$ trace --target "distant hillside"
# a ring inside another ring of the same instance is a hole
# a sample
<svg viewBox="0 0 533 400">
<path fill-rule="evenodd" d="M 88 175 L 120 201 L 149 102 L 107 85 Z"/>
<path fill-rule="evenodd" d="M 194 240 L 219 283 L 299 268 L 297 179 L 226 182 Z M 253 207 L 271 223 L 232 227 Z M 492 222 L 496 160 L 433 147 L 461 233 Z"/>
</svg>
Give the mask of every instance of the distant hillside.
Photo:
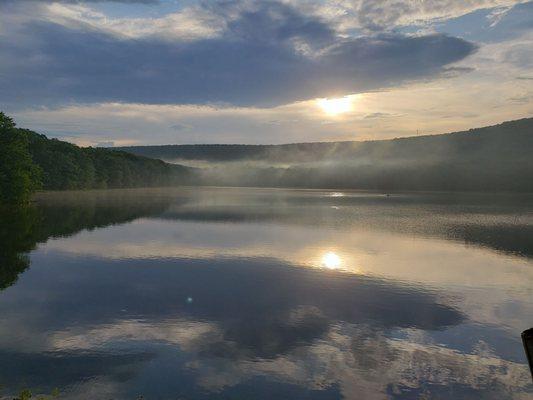
<svg viewBox="0 0 533 400">
<path fill-rule="evenodd" d="M 277 145 L 178 145 L 122 147 L 121 150 L 166 161 L 187 163 L 208 162 L 208 166 L 201 173 L 204 184 L 248 186 L 276 186 L 372 189 L 383 190 L 456 190 L 495 191 L 522 191 L 533 192 L 533 118 L 503 123 L 499 125 L 440 135 L 413 137 L 377 141 L 308 143 Z"/>
<path fill-rule="evenodd" d="M 266 160 L 274 162 L 308 162 L 326 159 L 342 159 L 358 157 L 391 158 L 406 158 L 435 157 L 440 158 L 469 156 L 489 152 L 498 152 L 503 147 L 507 151 L 521 151 L 523 143 L 532 146 L 533 118 L 506 122 L 493 126 L 446 134 L 400 138 L 389 140 L 301 143 L 278 145 L 207 144 L 188 145 L 129 146 L 118 149 L 135 154 L 168 161 L 183 160 L 197 160 L 217 162 L 252 160 Z"/>
</svg>

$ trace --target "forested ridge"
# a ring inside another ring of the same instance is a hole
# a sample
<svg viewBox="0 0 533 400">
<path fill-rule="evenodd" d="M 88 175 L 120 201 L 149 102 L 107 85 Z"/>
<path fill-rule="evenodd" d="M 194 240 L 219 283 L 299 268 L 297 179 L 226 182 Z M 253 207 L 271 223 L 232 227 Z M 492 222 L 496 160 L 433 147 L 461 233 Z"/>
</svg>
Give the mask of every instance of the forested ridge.
<svg viewBox="0 0 533 400">
<path fill-rule="evenodd" d="M 17 204 L 27 202 L 32 192 L 38 189 L 53 190 L 60 190 L 167 186 L 191 183 L 192 169 L 185 167 L 121 151 L 102 148 L 82 147 L 55 139 L 51 139 L 30 130 L 17 128 L 13 120 L 0 112 L 0 203 Z"/>
<path fill-rule="evenodd" d="M 281 145 L 180 145 L 125 147 L 121 149 L 137 154 L 190 165 L 200 162 L 202 183 L 210 185 L 361 189 L 389 191 L 398 190 L 460 191 L 506 191 L 533 192 L 533 117 L 504 123 L 493 126 L 446 134 L 359 142 L 300 143 Z"/>
<path fill-rule="evenodd" d="M 513 155 L 525 156 L 533 147 L 533 117 L 504 122 L 497 125 L 443 134 L 418 136 L 381 140 L 328 142 L 293 143 L 289 144 L 273 145 L 219 144 L 175 145 L 125 146 L 117 148 L 134 154 L 168 161 L 183 160 L 198 160 L 214 162 L 263 161 L 285 163 L 342 160 L 354 161 L 371 158 L 377 161 L 384 159 L 441 159 L 477 157 L 493 157 Z"/>
</svg>

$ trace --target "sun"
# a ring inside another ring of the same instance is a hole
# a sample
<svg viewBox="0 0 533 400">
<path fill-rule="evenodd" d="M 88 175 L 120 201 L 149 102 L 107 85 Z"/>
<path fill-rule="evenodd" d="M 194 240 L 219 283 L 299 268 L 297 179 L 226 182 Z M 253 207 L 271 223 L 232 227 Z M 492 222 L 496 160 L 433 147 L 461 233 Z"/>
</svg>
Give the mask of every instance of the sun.
<svg viewBox="0 0 533 400">
<path fill-rule="evenodd" d="M 322 265 L 327 268 L 330 269 L 338 269 L 341 265 L 341 259 L 338 255 L 333 252 L 328 252 L 323 255 L 322 260 Z"/>
<path fill-rule="evenodd" d="M 336 116 L 351 111 L 353 108 L 353 103 L 351 98 L 346 96 L 341 98 L 332 98 L 330 99 L 326 98 L 318 99 L 317 102 L 318 106 L 327 114 L 331 116 Z"/>
</svg>

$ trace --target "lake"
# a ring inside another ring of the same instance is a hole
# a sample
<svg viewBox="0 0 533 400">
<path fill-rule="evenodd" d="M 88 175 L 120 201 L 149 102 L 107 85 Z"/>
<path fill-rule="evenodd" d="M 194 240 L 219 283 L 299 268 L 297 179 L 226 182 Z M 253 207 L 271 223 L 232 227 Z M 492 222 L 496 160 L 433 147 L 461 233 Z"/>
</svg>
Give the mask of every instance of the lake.
<svg viewBox="0 0 533 400">
<path fill-rule="evenodd" d="M 26 387 L 34 393 L 48 393 L 58 387 L 61 398 L 94 399 L 290 399 L 526 399 L 533 394 L 533 387 L 520 337 L 522 331 L 533 326 L 533 195 L 379 193 L 347 191 L 216 188 L 162 189 L 39 193 L 31 207 L 2 215 L 0 231 L 0 396 L 14 395 Z"/>
</svg>

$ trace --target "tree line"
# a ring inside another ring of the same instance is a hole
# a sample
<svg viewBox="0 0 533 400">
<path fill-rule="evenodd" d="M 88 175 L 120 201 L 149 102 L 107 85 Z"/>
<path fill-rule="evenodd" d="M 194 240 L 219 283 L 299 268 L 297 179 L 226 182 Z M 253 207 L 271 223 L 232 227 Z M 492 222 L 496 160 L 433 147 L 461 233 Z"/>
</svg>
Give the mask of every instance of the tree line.
<svg viewBox="0 0 533 400">
<path fill-rule="evenodd" d="M 70 143 L 47 137 L 30 130 L 17 128 L 12 118 L 0 112 L 0 204 L 22 204 L 28 201 L 32 193 L 37 189 L 52 190 L 70 190 L 166 186 L 192 183 L 192 169 L 186 167 L 110 149 L 86 147 L 82 148 Z"/>
</svg>

